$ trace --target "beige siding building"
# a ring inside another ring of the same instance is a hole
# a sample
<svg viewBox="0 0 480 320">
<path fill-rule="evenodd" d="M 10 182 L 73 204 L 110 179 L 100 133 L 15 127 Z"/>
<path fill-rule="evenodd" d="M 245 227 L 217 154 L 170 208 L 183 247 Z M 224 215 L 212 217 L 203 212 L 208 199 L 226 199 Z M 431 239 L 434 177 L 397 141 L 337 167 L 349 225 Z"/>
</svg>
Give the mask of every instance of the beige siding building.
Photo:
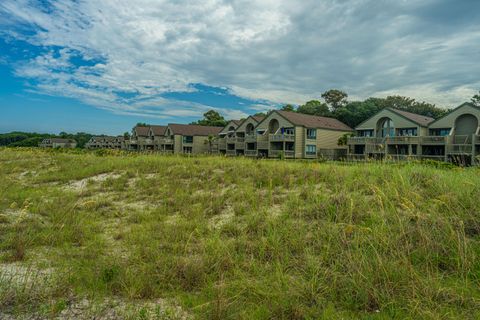
<svg viewBox="0 0 480 320">
<path fill-rule="evenodd" d="M 173 124 L 169 124 L 166 130 L 166 137 L 173 141 L 173 149 L 175 154 L 202 154 L 214 152 L 214 143 L 220 133 L 224 129 L 221 127 L 216 127 L 195 125 Z"/>
<path fill-rule="evenodd" d="M 275 158 L 280 157 L 301 159 L 304 158 L 316 158 L 320 156 L 340 154 L 336 151 L 342 151 L 346 154 L 346 147 L 339 147 L 337 144 L 340 137 L 346 133 L 352 132 L 353 130 L 338 120 L 331 118 L 308 115 L 294 112 L 280 111 L 272 111 L 265 117 L 250 117 L 243 121 L 237 129 L 236 137 L 243 138 L 243 147 L 244 153 L 237 151 L 236 154 L 244 154 L 248 156 L 253 156 Z"/>
<path fill-rule="evenodd" d="M 123 149 L 125 140 L 123 136 L 95 136 L 90 139 L 85 145 L 86 150 L 87 149 Z"/>
<path fill-rule="evenodd" d="M 213 151 L 217 151 L 222 154 L 236 155 L 235 145 L 236 141 L 235 132 L 239 126 L 241 122 L 240 120 L 231 120 L 220 132 L 218 135 L 217 141 L 215 142 L 213 147 Z"/>
<path fill-rule="evenodd" d="M 150 126 L 136 126 L 132 129 L 132 133 L 129 140 L 125 142 L 125 147 L 127 150 L 138 151 L 153 150 L 153 143 L 150 139 L 149 133 L 150 131 Z"/>
<path fill-rule="evenodd" d="M 43 139 L 42 141 L 39 145 L 39 147 L 44 148 L 76 148 L 77 144 L 76 140 L 71 139 L 53 138 Z"/>
<path fill-rule="evenodd" d="M 371 158 L 381 159 L 385 158 L 400 159 L 431 159 L 458 163 L 468 165 L 478 163 L 476 158 L 480 153 L 479 129 L 480 113 L 480 108 L 469 103 L 465 103 L 453 110 L 442 118 L 435 120 L 431 118 L 394 109 L 384 109 L 355 128 L 358 136 L 348 139 L 349 157 L 358 159 Z"/>
</svg>

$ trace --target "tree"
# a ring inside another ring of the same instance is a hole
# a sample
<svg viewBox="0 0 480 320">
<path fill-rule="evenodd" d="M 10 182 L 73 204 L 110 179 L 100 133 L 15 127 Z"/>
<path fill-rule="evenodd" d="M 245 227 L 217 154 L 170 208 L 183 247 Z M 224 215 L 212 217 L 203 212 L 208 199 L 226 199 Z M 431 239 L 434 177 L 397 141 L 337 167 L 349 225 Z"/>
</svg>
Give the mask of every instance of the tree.
<svg viewBox="0 0 480 320">
<path fill-rule="evenodd" d="M 305 103 L 305 104 L 298 107 L 297 112 L 300 113 L 312 115 L 323 116 L 329 116 L 331 115 L 328 107 L 325 103 L 323 103 L 317 100 L 312 100 Z"/>
<path fill-rule="evenodd" d="M 401 96 L 396 95 L 394 96 L 389 96 L 385 98 L 369 98 L 382 109 L 388 107 L 422 115 L 434 118 L 439 118 L 446 114 L 449 110 L 439 108 L 432 104 L 425 102 L 419 102 L 412 98 Z"/>
<path fill-rule="evenodd" d="M 266 113 L 262 112 L 258 112 L 253 115 L 254 116 L 261 116 L 265 117 L 266 115 Z"/>
<path fill-rule="evenodd" d="M 330 105 L 333 110 L 339 109 L 338 108 L 346 105 L 347 103 L 348 94 L 342 91 L 336 89 L 332 89 L 325 92 L 321 95 L 324 99 L 327 104 Z"/>
<path fill-rule="evenodd" d="M 150 125 L 146 123 L 144 123 L 140 122 L 136 124 L 136 127 L 149 127 Z"/>
<path fill-rule="evenodd" d="M 209 149 L 209 153 L 212 153 L 213 144 L 217 139 L 217 137 L 213 135 L 209 135 L 207 138 L 207 140 L 205 140 L 205 144 L 207 144 L 209 148 L 207 149 Z"/>
<path fill-rule="evenodd" d="M 294 112 L 295 112 L 295 107 L 293 105 L 289 104 L 285 105 L 279 110 L 285 111 Z"/>
<path fill-rule="evenodd" d="M 125 140 L 129 140 L 130 138 L 130 133 L 128 132 L 124 132 L 123 136 Z"/>
<path fill-rule="evenodd" d="M 222 127 L 226 126 L 228 122 L 226 121 L 224 117 L 220 115 L 217 111 L 213 110 L 210 110 L 203 114 L 204 118 L 203 119 L 196 122 L 195 122 L 190 123 L 193 124 L 205 126 L 211 126 Z"/>
<path fill-rule="evenodd" d="M 348 139 L 349 137 L 353 137 L 355 135 L 352 133 L 346 133 L 339 137 L 339 138 L 337 142 L 338 147 L 339 146 L 343 146 L 347 145 Z"/>
<path fill-rule="evenodd" d="M 333 117 L 348 125 L 352 128 L 355 127 L 375 114 L 380 111 L 383 107 L 376 103 L 376 101 L 372 99 L 368 99 L 364 101 L 357 101 L 349 102 L 346 106 L 336 109 L 333 113 Z"/>
<path fill-rule="evenodd" d="M 471 101 L 475 106 L 480 107 L 480 90 L 479 93 L 473 96 L 471 100 Z"/>
</svg>

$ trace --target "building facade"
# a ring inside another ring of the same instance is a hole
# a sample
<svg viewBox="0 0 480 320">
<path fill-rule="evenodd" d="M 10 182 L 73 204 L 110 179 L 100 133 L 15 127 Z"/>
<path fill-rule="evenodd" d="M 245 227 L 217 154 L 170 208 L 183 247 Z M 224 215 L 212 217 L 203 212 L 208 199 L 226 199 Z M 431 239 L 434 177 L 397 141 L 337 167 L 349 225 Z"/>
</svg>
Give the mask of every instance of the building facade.
<svg viewBox="0 0 480 320">
<path fill-rule="evenodd" d="M 43 139 L 41 143 L 40 141 L 39 147 L 44 148 L 76 148 L 77 144 L 76 140 L 71 139 L 53 138 L 46 138 L 48 139 Z"/>
<path fill-rule="evenodd" d="M 253 157 L 277 158 L 282 157 L 296 159 L 312 159 L 320 157 L 338 158 L 347 153 L 347 148 L 338 146 L 338 141 L 341 136 L 353 132 L 351 128 L 336 119 L 283 111 L 273 111 L 265 116 L 250 116 L 239 123 L 231 122 L 222 131 L 218 141 L 220 153 L 232 156 L 241 155 Z"/>
<path fill-rule="evenodd" d="M 384 109 L 356 127 L 356 136 L 348 139 L 348 153 L 350 159 L 381 159 L 388 158 L 401 160 L 406 159 L 430 159 L 469 165 L 478 164 L 477 157 L 480 153 L 479 127 L 480 113 L 480 108 L 469 103 L 465 103 L 437 120 L 424 116 L 390 108 Z"/>
<path fill-rule="evenodd" d="M 94 136 L 85 144 L 85 148 L 88 149 L 123 149 L 125 140 L 123 136 Z"/>
</svg>

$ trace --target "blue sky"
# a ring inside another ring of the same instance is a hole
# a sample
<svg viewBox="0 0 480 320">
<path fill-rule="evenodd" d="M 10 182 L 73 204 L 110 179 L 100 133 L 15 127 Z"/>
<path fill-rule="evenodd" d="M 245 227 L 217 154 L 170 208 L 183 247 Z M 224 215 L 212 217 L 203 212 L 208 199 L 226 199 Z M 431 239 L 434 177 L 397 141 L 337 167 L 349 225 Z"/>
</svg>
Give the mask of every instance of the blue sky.
<svg viewBox="0 0 480 320">
<path fill-rule="evenodd" d="M 299 2 L 283 0 L 207 0 L 200 2 L 192 0 L 82 0 L 1 0 L 0 8 L 0 132 L 23 130 L 44 132 L 81 131 L 96 133 L 118 134 L 128 130 L 137 122 L 164 124 L 173 122 L 186 123 L 198 119 L 209 109 L 214 109 L 231 119 L 274 108 L 285 103 L 301 104 L 311 99 L 318 99 L 325 90 L 337 88 L 348 92 L 351 100 L 399 94 L 434 103 L 441 107 L 452 107 L 468 100 L 480 87 L 480 0 L 405 0 L 401 1 L 373 0 L 306 0 Z"/>
</svg>

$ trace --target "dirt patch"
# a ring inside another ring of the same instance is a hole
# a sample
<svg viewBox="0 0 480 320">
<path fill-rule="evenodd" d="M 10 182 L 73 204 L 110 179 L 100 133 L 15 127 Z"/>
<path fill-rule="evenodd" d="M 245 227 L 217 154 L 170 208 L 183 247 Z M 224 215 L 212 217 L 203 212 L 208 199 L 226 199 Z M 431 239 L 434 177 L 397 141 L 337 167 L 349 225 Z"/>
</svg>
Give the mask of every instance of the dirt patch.
<svg viewBox="0 0 480 320">
<path fill-rule="evenodd" d="M 8 284 L 9 287 L 23 287 L 31 285 L 36 287 L 50 283 L 52 279 L 52 270 L 47 269 L 45 270 L 40 270 L 33 266 L 26 266 L 19 263 L 12 263 L 8 264 L 0 264 L 0 282 L 3 284 Z"/>
<path fill-rule="evenodd" d="M 229 206 L 225 209 L 224 209 L 222 213 L 211 218 L 209 222 L 210 227 L 214 229 L 218 229 L 229 223 L 234 219 L 235 215 L 235 213 L 233 207 Z"/>
<path fill-rule="evenodd" d="M 80 180 L 69 183 L 65 188 L 66 190 L 80 191 L 84 190 L 90 182 L 103 182 L 109 179 L 117 179 L 121 177 L 121 174 L 110 172 L 112 173 L 105 173 L 90 177 Z"/>
<path fill-rule="evenodd" d="M 6 319 L 45 320 L 49 319 L 64 320 L 88 320 L 92 319 L 101 320 L 134 319 L 143 319 L 147 320 L 160 319 L 177 319 L 182 320 L 193 319 L 193 317 L 173 302 L 166 299 L 161 299 L 151 302 L 140 301 L 133 303 L 129 303 L 119 299 L 109 299 L 99 302 L 94 302 L 87 299 L 75 300 L 69 299 L 63 302 L 63 310 L 53 317 L 51 315 L 31 314 L 17 315 L 13 316 L 0 311 L 0 319 Z"/>
</svg>

